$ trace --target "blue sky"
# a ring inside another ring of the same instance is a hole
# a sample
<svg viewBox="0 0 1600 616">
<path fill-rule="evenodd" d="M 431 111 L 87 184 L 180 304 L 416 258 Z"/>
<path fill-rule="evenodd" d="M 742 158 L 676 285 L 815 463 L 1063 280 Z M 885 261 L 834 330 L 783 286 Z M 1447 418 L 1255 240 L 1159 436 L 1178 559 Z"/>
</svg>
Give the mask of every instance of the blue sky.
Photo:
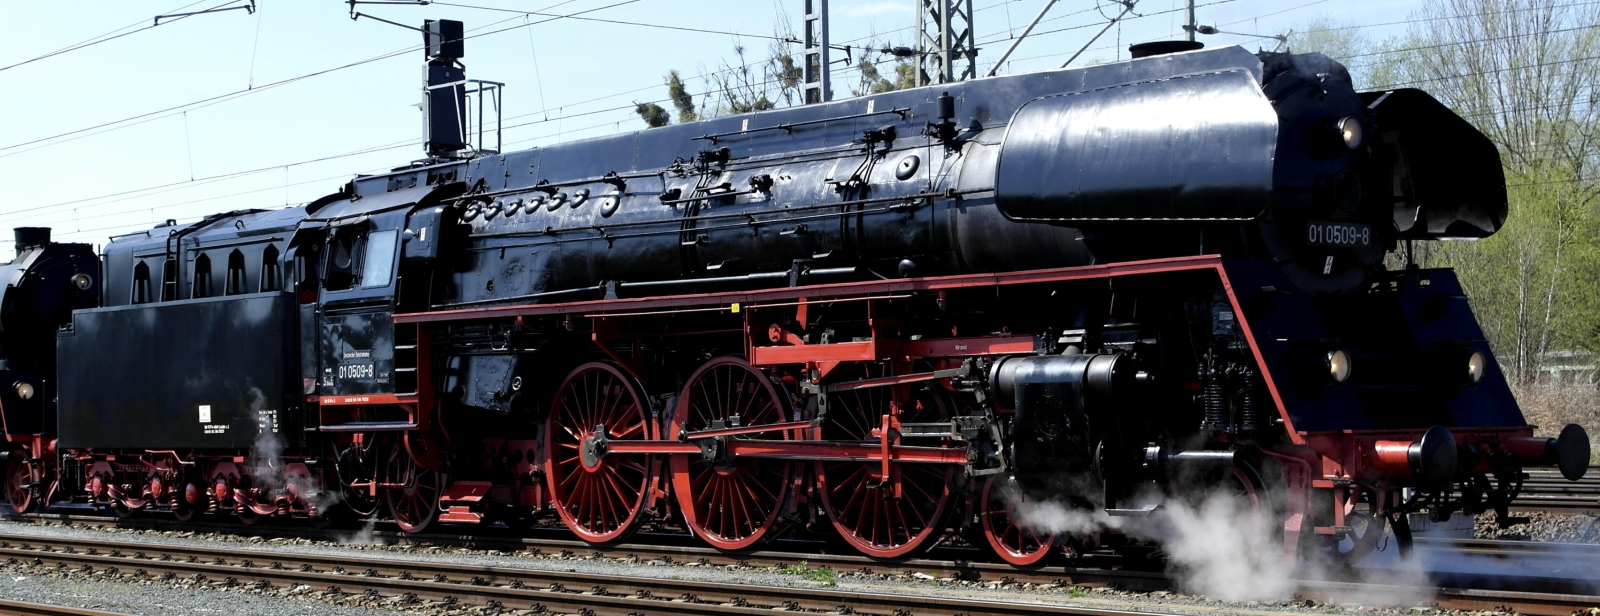
<svg viewBox="0 0 1600 616">
<path fill-rule="evenodd" d="M 258 0 L 258 12 L 231 11 L 189 18 L 0 72 L 0 227 L 52 226 L 58 239 L 100 243 L 113 233 L 132 231 L 166 219 L 188 220 L 213 212 L 301 203 L 332 192 L 352 174 L 386 169 L 422 157 L 420 146 L 403 145 L 350 156 L 339 155 L 414 141 L 420 137 L 419 92 L 422 52 L 413 52 L 277 86 L 274 82 L 414 47 L 420 34 L 372 20 L 350 21 L 347 5 L 337 0 Z M 508 30 L 465 41 L 468 77 L 506 82 L 505 115 L 509 150 L 642 128 L 631 103 L 665 98 L 662 76 L 671 68 L 692 77 L 720 66 L 737 44 L 763 55 L 770 40 L 563 19 L 511 28 L 546 18 L 434 4 L 429 6 L 362 5 L 360 11 L 407 24 L 440 18 L 464 20 L 468 29 Z M 802 1 L 648 0 L 459 0 L 460 4 L 564 14 L 597 9 L 582 16 L 769 36 L 781 20 L 800 31 Z M 8 23 L 8 44 L 0 49 L 0 66 L 11 65 L 177 8 L 190 0 L 150 2 L 96 0 L 72 3 L 0 2 L 0 23 Z M 1199 0 L 1198 22 L 1230 31 L 1275 34 L 1323 14 L 1354 25 L 1403 21 L 1423 0 Z M 1016 73 L 1057 67 L 1117 11 L 1110 0 L 1059 0 L 1038 31 L 1021 45 L 1002 72 Z M 911 45 L 918 0 L 831 0 L 834 42 L 859 46 L 869 40 Z M 1140 0 L 1134 13 L 1146 15 L 1110 29 L 1077 63 L 1125 58 L 1128 43 L 1181 37 L 1183 0 Z M 983 71 L 1043 4 L 1045 0 L 972 0 Z M 241 90 L 249 93 L 182 113 L 155 113 L 141 123 L 105 132 L 87 131 L 70 140 L 19 144 Z M 1201 39 L 1212 45 L 1242 44 L 1251 49 L 1270 41 L 1218 34 Z M 856 73 L 836 66 L 835 98 L 847 96 Z M 1404 33 L 1404 25 L 1369 28 L 1375 38 Z M 267 168 L 263 171 L 217 180 L 205 178 Z M 705 91 L 705 80 L 692 78 L 690 90 Z M 227 1 L 207 0 L 195 9 Z"/>
</svg>

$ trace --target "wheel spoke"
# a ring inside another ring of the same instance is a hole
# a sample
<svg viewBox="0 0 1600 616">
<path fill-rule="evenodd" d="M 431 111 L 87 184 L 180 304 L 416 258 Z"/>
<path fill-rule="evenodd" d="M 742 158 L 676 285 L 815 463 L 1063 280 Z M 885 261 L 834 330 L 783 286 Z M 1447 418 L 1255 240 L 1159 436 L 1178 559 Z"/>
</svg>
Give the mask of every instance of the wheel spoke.
<svg viewBox="0 0 1600 616">
<path fill-rule="evenodd" d="M 884 467 L 881 461 L 841 462 L 818 462 L 817 469 L 824 487 L 820 494 L 823 507 L 840 533 L 861 552 L 874 557 L 898 557 L 911 553 L 938 536 L 951 497 L 950 480 L 957 468 L 953 465 L 930 465 L 889 462 L 887 476 L 879 476 Z M 822 440 L 853 441 L 876 445 L 890 435 L 872 436 L 882 426 L 885 416 L 895 414 L 902 423 L 947 421 L 951 404 L 940 389 L 923 385 L 898 385 L 859 389 L 831 395 L 828 416 L 820 431 Z M 841 382 L 906 374 L 892 370 L 886 362 L 841 366 L 830 379 Z"/>
<path fill-rule="evenodd" d="M 557 390 L 557 400 L 551 405 L 561 410 L 547 417 L 546 438 L 547 478 L 555 508 L 565 524 L 582 539 L 596 544 L 619 540 L 634 529 L 640 519 L 642 497 L 653 489 L 655 478 L 649 471 L 651 457 L 647 454 L 601 456 L 590 467 L 581 453 L 583 440 L 598 425 L 605 425 L 608 439 L 649 440 L 652 436 L 643 394 L 615 365 L 597 362 L 582 365 L 574 370 Z"/>
<path fill-rule="evenodd" d="M 744 549 L 767 537 L 775 524 L 789 486 L 791 465 L 779 460 L 732 458 L 708 462 L 693 454 L 679 454 L 670 459 L 675 494 L 686 521 L 700 537 L 717 548 L 728 550 Z M 733 427 L 732 417 L 739 416 L 739 427 L 751 427 L 781 422 L 785 395 L 767 376 L 740 359 L 724 357 L 710 361 L 689 377 L 669 428 L 671 434 L 709 429 L 714 426 Z M 789 438 L 785 432 L 734 437 L 727 440 Z"/>
</svg>

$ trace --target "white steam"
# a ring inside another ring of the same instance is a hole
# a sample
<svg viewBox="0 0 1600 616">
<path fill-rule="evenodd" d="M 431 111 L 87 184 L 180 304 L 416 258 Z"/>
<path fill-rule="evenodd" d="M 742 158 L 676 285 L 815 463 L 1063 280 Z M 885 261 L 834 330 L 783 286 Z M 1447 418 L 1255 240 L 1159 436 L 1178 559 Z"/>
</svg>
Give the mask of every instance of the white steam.
<svg viewBox="0 0 1600 616">
<path fill-rule="evenodd" d="M 286 464 L 282 457 L 286 444 L 278 433 L 278 411 L 266 409 L 267 399 L 259 388 L 251 387 L 252 402 L 249 411 L 256 420 L 258 429 L 250 451 L 254 466 L 253 479 L 261 494 L 273 499 L 278 495 L 286 491 L 295 495 L 315 513 L 325 513 L 342 500 L 339 491 L 324 491 L 321 480 L 302 464 Z"/>
<path fill-rule="evenodd" d="M 1160 542 L 1168 556 L 1168 569 L 1182 590 L 1225 600 L 1280 600 L 1290 598 L 1296 589 L 1296 563 L 1286 556 L 1277 538 L 1281 537 L 1281 521 L 1267 509 L 1253 507 L 1241 499 L 1223 495 L 1206 498 L 1196 507 L 1174 499 L 1164 504 L 1151 526 L 1135 530 Z"/>
<path fill-rule="evenodd" d="M 377 545 L 381 543 L 374 537 L 374 531 L 376 520 L 371 517 L 365 520 L 360 528 L 348 533 L 333 532 L 333 537 L 338 543 L 346 545 Z"/>
<path fill-rule="evenodd" d="M 1148 517 L 1111 517 L 1099 508 L 1073 507 L 1060 502 L 1028 500 L 1012 490 L 1004 493 L 1015 523 L 1037 534 L 1085 535 L 1114 529 L 1132 538 L 1160 544 L 1167 557 L 1168 573 L 1179 591 L 1230 601 L 1281 601 L 1295 599 L 1303 581 L 1349 579 L 1352 571 L 1333 554 L 1311 549 L 1300 551 L 1308 557 L 1286 555 L 1283 546 L 1283 519 L 1269 507 L 1260 507 L 1236 493 L 1224 490 L 1188 498 L 1148 496 L 1139 500 L 1161 505 Z M 1408 607 L 1430 600 L 1428 577 L 1417 559 L 1395 559 L 1380 568 L 1353 570 L 1359 580 L 1393 589 L 1376 595 L 1366 590 L 1359 596 L 1319 597 L 1337 602 L 1374 606 Z M 1300 541 L 1319 541 L 1308 532 Z M 1393 538 L 1389 538 L 1388 550 L 1395 550 Z"/>
</svg>

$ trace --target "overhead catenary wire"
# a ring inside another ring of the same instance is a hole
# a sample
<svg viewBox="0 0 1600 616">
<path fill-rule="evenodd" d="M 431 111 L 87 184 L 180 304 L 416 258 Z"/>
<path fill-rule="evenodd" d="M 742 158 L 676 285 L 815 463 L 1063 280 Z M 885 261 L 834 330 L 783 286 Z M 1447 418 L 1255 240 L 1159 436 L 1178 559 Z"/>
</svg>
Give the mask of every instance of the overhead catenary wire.
<svg viewBox="0 0 1600 616">
<path fill-rule="evenodd" d="M 169 20 L 165 24 L 155 23 L 139 27 L 150 19 L 143 19 L 128 25 L 95 37 L 16 63 L 0 67 L 0 72 L 81 49 L 118 39 L 163 25 L 169 24 L 193 15 L 186 15 Z M 167 11 L 164 13 L 175 13 L 199 4 L 205 0 L 196 1 Z M 207 10 L 218 8 L 239 2 L 244 0 L 232 0 Z M 131 31 L 127 30 L 138 27 Z"/>
<path fill-rule="evenodd" d="M 633 108 L 632 104 L 567 115 L 508 126 L 507 130 L 550 121 L 568 119 L 616 111 L 620 111 Z M 177 182 L 157 186 L 111 194 L 48 205 L 38 209 L 48 208 L 112 197 L 171 186 L 185 184 L 189 182 Z M 199 178 L 199 180 L 208 180 L 223 179 L 279 169 L 285 165 L 273 165 L 268 167 L 226 174 L 222 174 L 205 178 Z M 362 149 L 354 152 L 306 160 L 288 164 L 291 166 L 304 164 L 359 154 L 376 150 L 368 149 Z M 659 87 L 659 85 L 652 85 L 615 95 L 610 95 L 566 105 L 573 106 L 639 91 Z M 379 149 L 390 149 L 412 145 L 419 141 L 408 141 L 379 147 Z M 511 118 L 524 117 L 548 112 L 549 108 L 517 116 Z M 712 72 L 707 72 L 697 77 L 705 77 Z M 653 102 L 666 102 L 667 99 L 660 99 Z M 595 126 L 603 126 L 613 122 L 607 122 Z M 699 94 L 706 95 L 706 91 Z M 834 69 L 838 70 L 849 70 L 847 69 Z"/>
<path fill-rule="evenodd" d="M 192 110 L 239 98 L 327 74 L 414 52 L 421 49 L 419 45 L 345 64 L 284 79 L 255 88 L 246 88 L 116 120 L 5 146 L 0 146 L 1 158 L 72 140 L 62 138 L 71 137 L 99 129 L 109 129 L 92 133 L 99 134 L 176 114 L 184 110 Z M 463 40 L 487 36 L 507 31 L 634 3 L 642 0 L 624 0 L 615 3 L 512 27 L 464 36 Z M 5 151 L 42 143 L 46 145 L 15 152 Z"/>
<path fill-rule="evenodd" d="M 568 16 L 569 19 L 630 26 L 699 33 L 723 35 L 746 38 L 757 38 L 789 43 L 800 43 L 798 39 L 738 32 L 639 22 L 588 17 Z M 551 16 L 550 14 L 537 11 L 527 11 L 447 2 L 431 1 L 431 5 L 447 6 L 480 10 L 514 13 L 531 16 Z"/>
<path fill-rule="evenodd" d="M 277 170 L 285 166 L 296 166 L 362 154 L 380 150 L 393 149 L 420 144 L 422 140 L 407 140 L 343 153 L 284 164 L 278 164 L 240 171 L 197 178 L 194 182 L 188 181 L 171 182 L 142 188 L 54 203 L 28 209 L 35 211 L 140 193 L 159 194 L 151 191 L 175 187 L 180 188 L 184 185 L 194 183 L 199 184 Z M 573 107 L 661 87 L 660 83 L 634 89 L 516 115 L 505 118 L 509 120 L 545 114 L 544 119 L 502 127 L 508 130 L 542 123 L 617 111 L 633 109 L 635 105 L 631 104 L 549 118 L 548 111 L 562 107 Z M 688 79 L 704 78 L 721 71 L 706 71 Z M 761 60 L 730 69 L 735 70 L 759 65 Z M 848 67 L 830 69 L 835 73 L 853 70 Z M 768 79 L 755 85 L 776 83 L 776 79 Z M 1 220 L 15 212 L 0 212 Z M 713 93 L 710 89 L 694 95 L 703 96 Z M 662 98 L 651 101 L 658 103 L 667 102 L 671 99 Z M 861 37 L 845 42 L 854 42 L 871 37 Z M 605 126 L 608 122 L 596 126 Z"/>
<path fill-rule="evenodd" d="M 6 157 L 82 138 L 75 135 L 95 130 L 84 137 L 134 126 L 157 119 L 168 117 L 186 109 L 191 110 L 233 100 L 246 95 L 329 73 L 417 51 L 422 46 L 415 46 L 324 70 L 285 79 L 265 85 L 260 88 L 248 88 L 154 111 L 29 141 L 0 147 L 0 158 Z M 464 40 L 550 22 L 559 19 L 569 19 L 597 11 L 633 3 L 640 0 L 625 1 L 503 29 L 463 37 Z M 842 42 L 847 43 L 870 39 L 884 34 L 911 29 L 905 27 Z M 517 19 L 514 17 L 474 29 L 479 30 Z M 5 151 L 25 146 L 44 143 L 38 147 L 12 152 Z M 612 96 L 620 96 L 657 86 L 651 85 Z M 1002 1 L 979 9 L 980 12 L 1003 5 Z M 570 3 L 575 0 L 567 0 L 540 10 L 545 10 Z M 107 130 L 95 131 L 102 128 Z"/>
<path fill-rule="evenodd" d="M 1447 21 L 1461 18 L 1459 16 L 1441 16 L 1437 17 L 1420 18 L 1370 24 L 1362 24 L 1313 29 L 1300 32 L 1304 34 L 1379 27 L 1387 26 L 1415 24 L 1436 21 Z M 1507 13 L 1523 12 L 1530 10 L 1538 10 L 1533 8 L 1509 8 L 1504 10 L 1483 12 L 1473 16 L 1482 18 Z M 1567 8 L 1600 4 L 1600 0 L 1587 1 L 1556 5 L 1548 8 Z"/>
<path fill-rule="evenodd" d="M 628 109 L 633 109 L 633 104 L 609 108 L 600 110 L 590 111 L 568 115 L 564 115 L 549 119 L 523 123 L 519 124 L 515 124 L 506 128 L 517 128 L 542 123 L 546 121 L 556 121 L 578 117 L 593 115 Z M 591 102 L 624 95 L 630 93 L 660 87 L 660 84 L 652 84 L 654 85 L 647 86 L 619 94 L 610 95 L 599 97 L 578 103 L 570 103 L 559 107 L 571 107 L 583 104 L 587 102 Z M 587 130 L 612 124 L 616 122 L 606 122 L 581 129 L 575 129 L 580 132 Z M 529 115 L 534 115 L 543 112 L 547 112 L 551 110 L 547 107 L 546 109 L 528 114 L 522 114 L 518 116 L 513 116 L 513 118 L 520 117 L 525 117 Z M 547 135 L 525 140 L 515 141 L 512 143 L 522 143 L 549 137 L 551 135 Z M 405 142 L 401 145 L 396 145 L 391 147 L 403 147 L 417 143 L 415 140 L 410 142 Z M 263 168 L 265 170 L 272 170 L 280 168 L 282 167 L 278 165 L 273 165 L 275 166 Z M 1004 3 L 999 3 L 979 10 L 990 8 L 992 8 Z M 332 157 L 322 157 L 314 160 L 325 160 Z M 713 72 L 707 72 L 698 77 L 703 77 L 712 73 Z M 1215 2 L 1209 4 L 1221 4 L 1222 2 Z M 657 102 L 665 102 L 666 99 L 662 99 Z M 516 11 L 520 14 L 526 14 L 520 11 Z M 1131 19 L 1143 16 L 1129 17 Z M 702 96 L 708 93 L 701 93 Z M 343 155 L 339 155 L 334 157 L 345 156 Z M 1228 1 L 1233 1 L 1231 0 L 1224 0 L 1224 2 Z M 851 70 L 849 69 L 839 69 L 842 70 Z M 493 33 L 485 33 L 489 35 Z M 869 37 L 861 37 L 865 39 Z M 1091 26 L 1096 24 L 1090 24 Z M 93 200 L 94 198 L 89 199 Z"/>
</svg>

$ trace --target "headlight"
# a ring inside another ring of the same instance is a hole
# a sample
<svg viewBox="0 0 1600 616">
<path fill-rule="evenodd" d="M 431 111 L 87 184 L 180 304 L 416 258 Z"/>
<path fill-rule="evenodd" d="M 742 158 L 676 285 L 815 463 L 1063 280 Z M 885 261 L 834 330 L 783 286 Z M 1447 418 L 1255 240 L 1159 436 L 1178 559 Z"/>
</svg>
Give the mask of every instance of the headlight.
<svg viewBox="0 0 1600 616">
<path fill-rule="evenodd" d="M 29 400 L 34 396 L 35 390 L 33 385 L 25 381 L 19 381 L 14 384 L 14 389 L 19 397 L 24 400 Z"/>
<path fill-rule="evenodd" d="M 90 275 L 83 273 L 79 273 L 72 277 L 72 282 L 77 289 L 86 291 L 93 285 L 93 279 Z"/>
<path fill-rule="evenodd" d="M 1487 359 L 1482 352 L 1474 351 L 1469 356 L 1467 362 L 1467 374 L 1468 382 L 1472 384 L 1476 384 L 1480 382 L 1487 370 Z"/>
<path fill-rule="evenodd" d="M 1343 142 L 1346 147 L 1351 150 L 1358 150 L 1362 145 L 1364 137 L 1364 130 L 1360 121 L 1353 117 L 1345 117 L 1337 122 L 1336 126 Z"/>
<path fill-rule="evenodd" d="M 1351 359 L 1347 352 L 1341 349 L 1335 349 L 1328 352 L 1326 356 L 1326 366 L 1329 376 L 1334 383 L 1343 383 L 1348 379 L 1351 373 Z"/>
</svg>

